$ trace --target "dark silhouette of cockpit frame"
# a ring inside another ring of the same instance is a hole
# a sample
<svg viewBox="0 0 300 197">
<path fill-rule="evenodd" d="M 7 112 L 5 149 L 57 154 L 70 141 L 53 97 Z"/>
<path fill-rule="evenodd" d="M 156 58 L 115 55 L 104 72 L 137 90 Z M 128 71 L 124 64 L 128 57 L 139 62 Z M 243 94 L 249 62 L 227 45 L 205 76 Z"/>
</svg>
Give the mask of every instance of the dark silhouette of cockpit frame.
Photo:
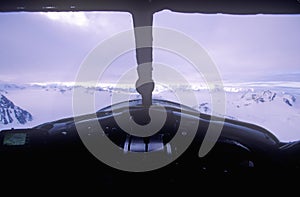
<svg viewBox="0 0 300 197">
<path fill-rule="evenodd" d="M 63 11 L 115 11 L 128 12 L 132 14 L 134 22 L 137 26 L 152 25 L 152 18 L 153 14 L 162 10 L 166 9 L 177 12 L 212 14 L 234 14 L 238 15 L 271 14 L 300 14 L 300 0 L 2 0 L 0 3 L 0 12 L 40 12 Z M 33 163 L 26 164 L 28 168 L 37 170 L 36 174 L 42 179 L 41 186 L 50 187 L 45 184 L 46 176 L 42 173 L 47 173 L 48 176 L 55 176 L 59 173 L 52 175 L 51 168 L 57 169 L 62 169 L 59 174 L 64 176 L 66 165 L 61 166 L 58 159 L 56 159 L 52 166 L 45 162 L 49 168 L 45 168 L 41 165 L 34 166 Z M 15 165 L 6 168 L 17 172 L 14 177 L 5 177 L 9 180 L 14 181 L 18 184 L 18 179 L 26 169 L 23 169 L 25 165 L 15 161 Z M 80 171 L 73 171 L 69 170 L 70 174 L 67 174 L 71 177 L 62 179 L 68 181 L 78 178 L 78 173 L 82 173 L 81 177 L 87 177 L 85 168 Z M 111 179 L 111 174 L 119 175 L 119 172 L 113 169 L 104 174 L 104 179 L 99 181 L 101 185 L 103 181 L 109 185 Z M 26 151 L 23 157 L 13 159 L 23 161 L 28 161 L 28 155 Z M 154 179 L 160 176 L 154 172 L 151 175 Z M 135 176 L 136 182 L 140 182 L 140 175 Z M 71 160 L 68 164 L 72 165 L 76 167 L 76 163 Z M 177 163 L 174 163 L 174 167 L 172 173 L 177 170 Z M 186 181 L 179 179 L 180 183 L 174 184 L 178 186 Z M 32 175 L 34 172 L 24 172 L 25 175 Z M 57 152 L 53 152 L 53 159 L 57 157 Z M 170 175 L 168 169 L 162 169 L 166 171 L 166 175 Z M 21 177 L 23 181 L 27 180 L 25 176 Z M 124 176 L 124 182 L 128 180 L 127 176 Z M 19 155 L 18 149 L 13 154 Z M 57 179 L 53 184 L 57 186 Z M 88 168 L 93 169 L 89 163 Z M 87 159 L 93 160 L 92 156 Z M 6 171 L 7 175 L 12 173 Z M 253 183 L 258 182 L 257 178 Z M 150 15 L 150 20 L 146 17 Z M 198 181 L 194 184 L 198 186 Z M 137 23 L 136 20 L 142 20 Z M 51 180 L 46 183 L 52 183 Z M 139 16 L 147 16 L 141 18 Z M 219 150 L 223 150 L 222 146 Z M 88 171 L 92 174 L 92 170 Z M 60 183 L 65 184 L 61 180 Z M 98 185 L 94 181 L 94 185 Z M 43 132 L 38 135 L 43 135 Z M 116 185 L 112 184 L 113 188 Z M 243 182 L 239 180 L 236 182 Z M 11 185 L 9 183 L 4 185 Z M 82 186 L 80 183 L 77 184 Z"/>
<path fill-rule="evenodd" d="M 299 0 L 224 0 L 151 0 L 76 0 L 2 0 L 0 3 L 0 12 L 25 11 L 123 11 L 133 13 L 141 11 L 156 12 L 165 9 L 169 9 L 178 12 L 189 12 L 213 14 L 213 13 L 234 14 L 300 14 L 300 4 Z"/>
</svg>

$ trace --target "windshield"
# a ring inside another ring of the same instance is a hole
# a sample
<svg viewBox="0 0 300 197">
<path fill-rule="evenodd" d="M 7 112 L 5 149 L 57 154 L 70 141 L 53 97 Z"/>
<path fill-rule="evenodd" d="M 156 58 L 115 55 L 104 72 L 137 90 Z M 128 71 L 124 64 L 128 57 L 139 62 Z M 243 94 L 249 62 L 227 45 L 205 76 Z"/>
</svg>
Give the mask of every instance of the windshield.
<svg viewBox="0 0 300 197">
<path fill-rule="evenodd" d="M 169 65 L 184 77 L 188 85 L 180 83 L 176 78 L 167 79 L 169 83 L 157 82 L 153 92 L 153 98 L 167 100 L 180 103 L 175 93 L 184 93 L 188 90 L 195 94 L 198 104 L 188 106 L 203 113 L 214 114 L 228 118 L 257 124 L 267 129 L 282 141 L 292 141 L 300 139 L 300 131 L 297 126 L 297 122 L 300 118 L 300 61 L 299 57 L 300 45 L 300 15 L 238 15 L 216 14 L 185 14 L 164 10 L 154 14 L 154 27 L 166 28 L 182 33 L 200 45 L 207 53 L 213 61 L 220 75 L 225 93 L 226 113 L 218 114 L 212 106 L 211 91 L 218 91 L 218 87 L 211 87 L 205 76 L 196 70 L 193 64 L 179 54 L 160 48 L 153 48 L 153 62 L 158 64 L 153 66 L 154 80 L 157 72 L 167 78 L 168 74 L 159 69 L 159 65 Z M 73 93 L 75 89 L 94 98 L 94 112 L 111 105 L 115 103 L 112 95 L 120 95 L 128 100 L 133 100 L 141 98 L 135 89 L 135 81 L 137 80 L 135 50 L 129 50 L 112 60 L 96 83 L 75 83 L 77 75 L 84 61 L 97 46 L 114 36 L 133 28 L 132 15 L 126 12 L 46 12 L 39 13 L 19 12 L 0 13 L 1 36 L 0 41 L 1 45 L 0 100 L 0 130 L 11 128 L 29 128 L 47 122 L 73 116 Z M 118 85 L 121 77 L 132 69 L 129 82 Z M 120 47 L 122 43 L 109 46 L 108 50 Z"/>
</svg>

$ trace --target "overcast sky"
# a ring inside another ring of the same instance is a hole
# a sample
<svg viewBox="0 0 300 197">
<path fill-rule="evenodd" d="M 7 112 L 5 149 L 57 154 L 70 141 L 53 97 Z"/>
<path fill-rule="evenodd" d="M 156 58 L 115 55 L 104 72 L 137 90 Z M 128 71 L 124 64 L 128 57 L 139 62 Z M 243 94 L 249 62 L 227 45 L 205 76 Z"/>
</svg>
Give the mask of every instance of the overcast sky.
<svg viewBox="0 0 300 197">
<path fill-rule="evenodd" d="M 20 82 L 19 83 L 59 81 L 74 81 L 81 63 L 91 50 L 104 40 L 115 34 L 132 28 L 132 21 L 130 13 L 112 12 L 42 13 L 23 13 L 0 13 L 0 81 Z M 205 49 L 216 64 L 221 74 L 225 78 L 236 76 L 242 79 L 248 76 L 257 76 L 268 73 L 295 73 L 300 72 L 300 15 L 247 15 L 249 16 L 191 14 L 175 13 L 168 11 L 163 11 L 155 14 L 154 19 L 154 26 L 166 27 L 181 31 L 196 41 Z M 106 78 L 116 79 L 127 67 L 136 66 L 134 52 L 124 55 L 115 61 Z M 153 56 L 155 61 L 183 68 L 185 63 L 178 58 L 173 58 L 162 52 L 156 51 Z M 193 77 L 193 72 L 188 69 L 183 69 L 183 74 Z"/>
</svg>

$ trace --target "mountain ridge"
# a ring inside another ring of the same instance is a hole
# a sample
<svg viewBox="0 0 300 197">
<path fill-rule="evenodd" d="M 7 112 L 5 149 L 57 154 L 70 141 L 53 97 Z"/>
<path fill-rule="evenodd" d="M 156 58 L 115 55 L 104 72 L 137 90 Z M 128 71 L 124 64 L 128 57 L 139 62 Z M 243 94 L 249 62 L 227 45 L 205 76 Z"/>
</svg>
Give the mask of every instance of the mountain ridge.
<svg viewBox="0 0 300 197">
<path fill-rule="evenodd" d="M 14 104 L 14 103 L 5 96 L 2 94 L 0 94 L 0 124 L 6 125 L 11 123 L 15 123 L 16 122 L 23 125 L 27 123 L 28 122 L 33 120 L 33 116 L 27 111 Z"/>
</svg>

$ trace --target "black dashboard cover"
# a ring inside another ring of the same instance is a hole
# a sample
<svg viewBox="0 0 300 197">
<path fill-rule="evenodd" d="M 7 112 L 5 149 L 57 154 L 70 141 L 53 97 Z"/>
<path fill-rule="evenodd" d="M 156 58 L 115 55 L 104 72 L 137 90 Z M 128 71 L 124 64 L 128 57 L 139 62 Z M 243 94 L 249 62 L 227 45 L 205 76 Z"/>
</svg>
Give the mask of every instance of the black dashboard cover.
<svg viewBox="0 0 300 197">
<path fill-rule="evenodd" d="M 175 103 L 163 100 L 153 100 L 154 105 L 158 104 L 165 107 L 167 114 L 167 118 L 163 128 L 152 136 L 143 138 L 128 134 L 119 127 L 114 118 L 112 109 L 117 110 L 119 115 L 129 110 L 132 116 L 140 118 L 145 109 L 141 104 L 141 100 L 132 100 L 126 108 L 126 102 L 104 108 L 96 113 L 77 117 L 87 128 L 86 135 L 90 135 L 88 127 L 93 123 L 95 115 L 104 132 L 103 137 L 107 137 L 124 151 L 143 152 L 161 150 L 150 148 L 159 146 L 163 147 L 167 145 L 176 133 L 181 116 L 185 116 L 198 119 L 199 123 L 196 135 L 188 149 L 178 158 L 167 166 L 153 171 L 137 173 L 118 170 L 108 166 L 97 159 L 89 152 L 82 142 L 77 132 L 73 117 L 58 120 L 42 124 L 32 128 L 5 130 L 0 132 L 0 155 L 2 174 L 8 180 L 26 182 L 26 177 L 33 177 L 46 183 L 54 178 L 59 182 L 78 183 L 82 180 L 93 178 L 97 184 L 108 187 L 135 185 L 139 186 L 160 185 L 188 185 L 197 184 L 189 177 L 195 177 L 198 181 L 217 180 L 236 180 L 249 180 L 254 177 L 272 180 L 274 176 L 288 178 L 299 175 L 300 153 L 300 145 L 299 141 L 287 143 L 280 142 L 272 133 L 259 126 L 234 120 L 226 119 L 220 136 L 216 144 L 210 152 L 201 158 L 197 155 L 210 121 L 211 115 L 202 114 L 188 107 Z M 172 150 L 176 147 L 171 147 L 167 154 L 172 155 Z M 217 120 L 210 124 L 217 124 Z"/>
</svg>

